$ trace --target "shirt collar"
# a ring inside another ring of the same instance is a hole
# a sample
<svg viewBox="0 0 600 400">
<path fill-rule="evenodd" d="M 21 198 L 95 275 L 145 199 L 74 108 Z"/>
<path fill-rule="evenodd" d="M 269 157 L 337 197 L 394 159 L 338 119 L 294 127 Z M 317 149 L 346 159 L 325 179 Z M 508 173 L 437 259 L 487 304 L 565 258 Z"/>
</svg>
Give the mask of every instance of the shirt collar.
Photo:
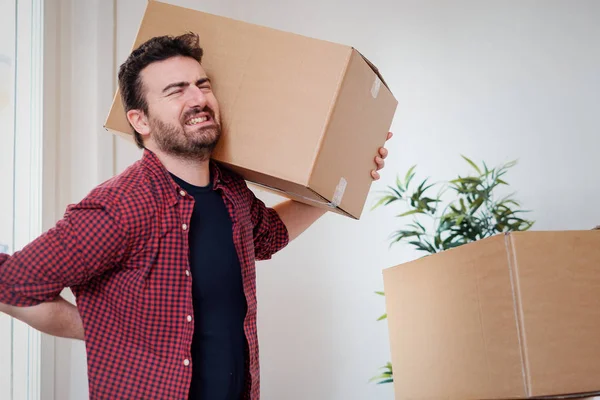
<svg viewBox="0 0 600 400">
<path fill-rule="evenodd" d="M 166 193 L 169 204 L 173 205 L 177 203 L 179 198 L 179 194 L 182 189 L 171 177 L 169 173 L 154 152 L 144 148 L 141 164 L 157 177 L 160 186 L 160 190 Z M 210 172 L 213 188 L 217 189 L 221 183 L 228 184 L 231 180 L 231 176 L 224 171 L 219 165 L 218 163 L 211 159 L 209 163 Z"/>
</svg>

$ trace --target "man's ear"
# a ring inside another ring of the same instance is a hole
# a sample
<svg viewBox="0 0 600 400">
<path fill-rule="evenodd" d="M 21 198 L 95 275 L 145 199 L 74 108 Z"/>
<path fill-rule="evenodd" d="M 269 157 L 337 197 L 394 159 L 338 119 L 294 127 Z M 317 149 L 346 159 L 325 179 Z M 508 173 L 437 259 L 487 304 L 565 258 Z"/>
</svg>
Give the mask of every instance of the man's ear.
<svg viewBox="0 0 600 400">
<path fill-rule="evenodd" d="M 150 128 L 148 119 L 145 113 L 141 110 L 133 109 L 128 111 L 126 115 L 133 128 L 142 135 L 150 135 Z"/>
</svg>

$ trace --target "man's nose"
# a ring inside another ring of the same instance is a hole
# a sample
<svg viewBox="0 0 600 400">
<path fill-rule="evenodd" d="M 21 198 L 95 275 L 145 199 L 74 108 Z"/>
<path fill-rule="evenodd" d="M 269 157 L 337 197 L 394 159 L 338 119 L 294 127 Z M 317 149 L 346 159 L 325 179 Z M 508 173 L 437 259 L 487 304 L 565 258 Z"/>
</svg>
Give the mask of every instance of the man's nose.
<svg viewBox="0 0 600 400">
<path fill-rule="evenodd" d="M 199 107 L 204 108 L 207 103 L 207 98 L 205 93 L 201 89 L 194 85 L 191 85 L 188 91 L 189 95 L 188 100 L 190 107 Z"/>
</svg>

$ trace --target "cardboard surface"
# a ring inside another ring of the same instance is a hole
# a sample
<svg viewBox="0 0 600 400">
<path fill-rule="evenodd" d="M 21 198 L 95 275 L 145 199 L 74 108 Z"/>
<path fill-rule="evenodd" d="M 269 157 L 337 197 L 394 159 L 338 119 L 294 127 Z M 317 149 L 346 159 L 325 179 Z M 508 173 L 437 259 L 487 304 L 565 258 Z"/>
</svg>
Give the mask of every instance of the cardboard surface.
<svg viewBox="0 0 600 400">
<path fill-rule="evenodd" d="M 521 232 L 496 236 L 384 270 L 384 286 L 394 372 L 396 399 L 502 399 L 531 398 L 600 392 L 600 231 L 570 231 L 566 232 Z"/>
<path fill-rule="evenodd" d="M 134 44 L 133 49 L 151 37 L 167 34 L 176 35 L 191 31 L 199 34 L 201 45 L 204 49 L 203 66 L 213 83 L 213 89 L 220 105 L 222 116 L 223 136 L 212 157 L 241 174 L 246 180 L 272 189 L 282 195 L 327 209 L 356 219 L 360 218 L 372 182 L 370 171 L 376 167 L 373 160 L 379 147 L 383 146 L 398 104 L 376 67 L 352 47 L 281 31 L 156 1 L 149 1 Z M 126 119 L 118 91 L 105 124 L 107 130 L 133 141 L 132 130 Z"/>
</svg>

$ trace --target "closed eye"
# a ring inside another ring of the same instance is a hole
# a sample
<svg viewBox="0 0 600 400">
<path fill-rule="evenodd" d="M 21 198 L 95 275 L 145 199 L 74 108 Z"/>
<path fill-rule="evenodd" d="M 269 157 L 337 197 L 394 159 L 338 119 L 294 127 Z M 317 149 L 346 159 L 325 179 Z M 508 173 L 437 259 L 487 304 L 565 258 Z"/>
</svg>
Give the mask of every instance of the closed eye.
<svg viewBox="0 0 600 400">
<path fill-rule="evenodd" d="M 187 82 L 176 82 L 168 85 L 164 88 L 162 92 L 168 97 L 177 94 L 182 93 L 190 84 Z M 209 78 L 201 78 L 196 81 L 196 86 L 202 90 L 211 90 L 211 84 Z"/>
<path fill-rule="evenodd" d="M 170 91 L 178 92 L 177 91 L 181 92 L 183 88 L 188 86 L 189 84 L 186 82 L 175 82 L 177 83 L 172 83 L 166 86 L 162 91 L 164 93 L 170 93 L 168 94 L 174 93 Z"/>
<path fill-rule="evenodd" d="M 196 86 L 200 88 L 201 89 L 211 89 L 211 83 L 209 78 L 201 78 L 196 82 Z"/>
</svg>

